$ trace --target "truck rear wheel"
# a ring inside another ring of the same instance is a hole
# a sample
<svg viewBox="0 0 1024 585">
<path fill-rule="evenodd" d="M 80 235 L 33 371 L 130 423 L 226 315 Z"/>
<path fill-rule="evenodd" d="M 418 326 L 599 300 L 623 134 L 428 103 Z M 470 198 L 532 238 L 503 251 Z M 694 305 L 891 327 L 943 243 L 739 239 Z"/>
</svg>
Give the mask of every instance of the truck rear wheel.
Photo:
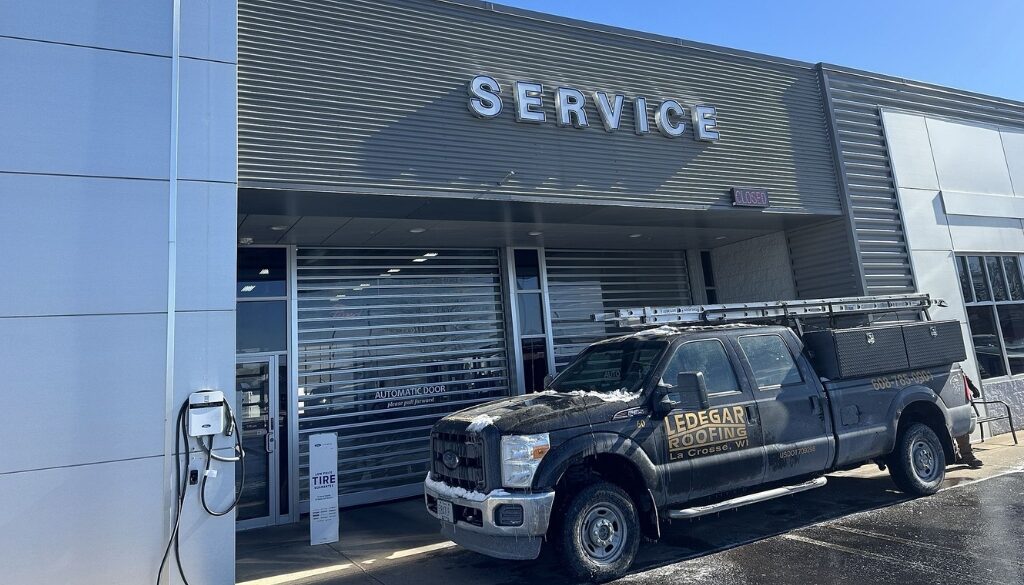
<svg viewBox="0 0 1024 585">
<path fill-rule="evenodd" d="M 920 423 L 914 423 L 902 431 L 897 438 L 896 445 L 889 459 L 889 468 L 892 479 L 900 490 L 911 495 L 920 496 L 933 494 L 938 490 L 944 478 L 946 464 L 944 450 L 938 437 L 930 427 Z"/>
<path fill-rule="evenodd" d="M 577 578 L 597 582 L 604 582 L 623 576 L 631 565 L 638 549 L 641 533 L 637 511 L 629 495 L 619 487 L 606 482 L 598 482 L 584 488 L 572 498 L 565 509 L 565 516 L 558 529 L 559 551 L 566 568 Z"/>
</svg>

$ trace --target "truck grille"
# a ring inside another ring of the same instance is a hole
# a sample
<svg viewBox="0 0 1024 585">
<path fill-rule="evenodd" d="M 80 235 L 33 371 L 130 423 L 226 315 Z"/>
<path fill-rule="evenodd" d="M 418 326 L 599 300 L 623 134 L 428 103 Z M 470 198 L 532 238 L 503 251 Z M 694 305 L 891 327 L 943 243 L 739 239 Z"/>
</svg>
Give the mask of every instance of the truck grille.
<svg viewBox="0 0 1024 585">
<path fill-rule="evenodd" d="M 433 432 L 431 439 L 432 452 L 431 469 L 433 480 L 444 482 L 449 485 L 475 491 L 483 490 L 485 483 L 483 456 L 483 444 L 463 433 L 451 432 Z M 454 454 L 457 458 L 457 462 L 449 455 L 447 465 L 445 459 L 445 453 Z M 457 463 L 451 468 L 452 463 Z"/>
</svg>

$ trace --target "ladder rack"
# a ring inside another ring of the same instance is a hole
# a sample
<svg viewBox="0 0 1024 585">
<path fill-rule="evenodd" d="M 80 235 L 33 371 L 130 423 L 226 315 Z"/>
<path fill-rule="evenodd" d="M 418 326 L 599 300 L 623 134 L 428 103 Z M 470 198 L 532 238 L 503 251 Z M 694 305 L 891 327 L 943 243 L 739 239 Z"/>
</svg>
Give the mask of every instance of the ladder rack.
<svg viewBox="0 0 1024 585">
<path fill-rule="evenodd" d="M 801 319 L 820 317 L 829 319 L 840 316 L 909 312 L 920 312 L 928 319 L 928 309 L 933 306 L 946 306 L 942 299 L 933 299 L 927 294 L 903 294 L 782 301 L 726 304 L 628 308 L 593 315 L 593 321 L 615 323 L 622 327 L 649 327 L 663 325 L 708 325 L 771 320 L 794 320 L 798 329 L 802 329 Z"/>
</svg>

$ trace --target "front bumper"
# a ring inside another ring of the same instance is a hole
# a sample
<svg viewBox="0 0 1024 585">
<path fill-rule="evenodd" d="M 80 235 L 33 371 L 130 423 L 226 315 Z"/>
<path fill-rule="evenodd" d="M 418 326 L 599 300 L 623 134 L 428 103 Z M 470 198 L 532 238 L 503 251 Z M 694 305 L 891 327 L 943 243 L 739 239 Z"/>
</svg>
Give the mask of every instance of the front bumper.
<svg viewBox="0 0 1024 585">
<path fill-rule="evenodd" d="M 555 494 L 551 491 L 533 494 L 500 492 L 485 495 L 473 493 L 469 498 L 450 493 L 443 484 L 438 484 L 428 478 L 425 484 L 425 502 L 428 512 L 441 522 L 441 532 L 456 543 L 476 552 L 503 559 L 530 560 L 539 557 L 541 544 L 547 531 Z M 517 526 L 504 526 L 496 524 L 496 511 L 500 505 L 517 505 L 523 508 L 523 522 Z M 452 502 L 456 521 L 452 523 L 440 519 L 437 513 L 437 499 Z"/>
</svg>

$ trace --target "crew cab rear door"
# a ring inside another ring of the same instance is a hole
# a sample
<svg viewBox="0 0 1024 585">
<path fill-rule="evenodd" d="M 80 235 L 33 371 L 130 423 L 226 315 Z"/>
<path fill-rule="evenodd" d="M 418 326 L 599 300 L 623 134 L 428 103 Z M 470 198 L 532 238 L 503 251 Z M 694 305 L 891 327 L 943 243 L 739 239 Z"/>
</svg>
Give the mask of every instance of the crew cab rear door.
<svg viewBox="0 0 1024 585">
<path fill-rule="evenodd" d="M 824 392 L 809 364 L 802 358 L 797 339 L 792 334 L 782 335 L 773 332 L 736 336 L 735 341 L 745 369 L 756 387 L 754 391 L 767 458 L 766 483 L 798 476 L 821 473 L 829 466 L 833 456 L 834 440 Z"/>
</svg>

